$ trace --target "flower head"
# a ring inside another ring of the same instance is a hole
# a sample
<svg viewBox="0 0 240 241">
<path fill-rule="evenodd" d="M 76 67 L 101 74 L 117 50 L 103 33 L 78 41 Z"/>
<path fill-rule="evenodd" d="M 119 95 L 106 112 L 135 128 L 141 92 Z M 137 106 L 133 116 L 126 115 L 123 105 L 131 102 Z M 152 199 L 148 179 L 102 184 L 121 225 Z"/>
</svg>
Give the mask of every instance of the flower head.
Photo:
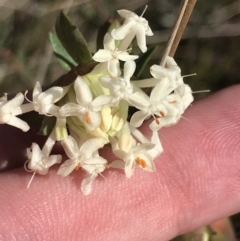
<svg viewBox="0 0 240 241">
<path fill-rule="evenodd" d="M 64 91 L 62 87 L 53 87 L 43 92 L 41 86 L 39 82 L 36 82 L 36 84 L 33 90 L 33 99 L 32 103 L 35 111 L 36 111 L 40 114 L 47 115 L 57 115 L 58 110 L 61 109 L 57 106 L 53 104 L 57 102 L 63 97 L 64 94 Z"/>
<path fill-rule="evenodd" d="M 126 51 L 122 51 L 118 50 L 115 45 L 115 41 L 108 32 L 105 36 L 104 39 L 104 49 L 100 49 L 93 57 L 94 60 L 98 62 L 106 62 L 108 65 L 108 69 L 109 73 L 113 76 L 120 76 L 121 73 L 119 65 L 119 60 L 126 61 L 130 60 L 134 60 L 138 58 L 138 56 L 136 55 L 128 55 L 130 54 Z"/>
<path fill-rule="evenodd" d="M 8 101 L 7 99 L 7 95 L 5 95 L 1 98 L 0 99 L 0 124 L 6 124 L 17 127 L 18 128 L 25 132 L 29 130 L 30 127 L 29 126 L 26 122 L 15 116 L 22 113 L 20 106 L 21 106 L 24 100 L 24 96 L 22 93 L 18 93 L 14 98 Z"/>
<path fill-rule="evenodd" d="M 47 174 L 49 168 L 53 165 L 57 163 L 60 163 L 62 158 L 61 155 L 57 155 L 45 156 L 44 155 L 37 143 L 32 143 L 31 150 L 29 147 L 27 150 L 27 154 L 28 158 L 27 165 L 28 169 L 39 174 L 43 175 Z"/>
<path fill-rule="evenodd" d="M 168 67 L 164 67 L 159 65 L 155 65 L 151 66 L 150 71 L 151 75 L 156 79 L 158 79 L 160 80 L 166 77 L 168 78 L 173 88 L 177 88 L 178 86 L 183 84 L 183 79 L 181 75 L 181 70 L 172 57 L 168 56 L 166 58 L 166 66 Z"/>
<path fill-rule="evenodd" d="M 104 138 L 94 138 L 90 139 L 85 142 L 79 147 L 77 143 L 73 137 L 69 136 L 63 140 L 62 143 L 64 149 L 69 158 L 70 158 L 61 165 L 58 171 L 58 174 L 64 177 L 70 174 L 74 169 L 77 170 L 81 168 L 88 173 L 88 177 L 82 181 L 81 188 L 82 192 L 87 195 L 91 192 L 92 188 L 92 184 L 93 180 L 97 177 L 99 173 L 103 172 L 105 170 L 105 166 L 107 162 L 104 158 L 100 157 L 98 153 L 98 149 L 104 146 L 105 142 Z"/>
<path fill-rule="evenodd" d="M 113 98 L 112 102 L 116 104 L 121 100 L 124 99 L 124 100 L 128 100 L 128 98 L 133 92 L 133 87 L 130 82 L 130 79 L 134 73 L 136 67 L 136 63 L 133 61 L 127 61 L 124 65 L 124 74 L 123 78 L 117 77 L 107 76 L 103 76 L 99 78 L 99 82 L 101 83 L 103 87 L 108 88 L 110 91 L 110 93 Z"/>
<path fill-rule="evenodd" d="M 98 155 L 98 149 L 103 147 L 106 141 L 102 138 L 94 138 L 90 139 L 85 142 L 79 147 L 77 143 L 73 137 L 69 136 L 63 140 L 62 143 L 64 149 L 68 157 L 70 158 L 61 165 L 58 171 L 58 174 L 62 176 L 66 176 L 70 174 L 74 169 L 79 169 L 80 167 L 87 171 L 89 174 L 102 172 L 105 168 L 105 166 L 106 160 Z"/>
<path fill-rule="evenodd" d="M 153 33 L 148 24 L 148 21 L 144 18 L 130 11 L 126 10 L 118 10 L 119 15 L 124 18 L 125 18 L 125 20 L 123 24 L 120 28 L 116 29 L 114 29 L 111 33 L 112 37 L 117 40 L 122 40 L 122 39 L 130 37 L 131 41 L 136 35 L 137 43 L 142 52 L 146 52 L 147 51 L 146 42 L 146 34 L 147 36 L 151 36 L 154 34 Z"/>
<path fill-rule="evenodd" d="M 166 98 L 173 90 L 173 88 L 171 88 L 169 79 L 165 77 L 164 79 L 160 80 L 158 84 L 155 86 L 150 95 L 150 97 L 145 94 L 142 92 L 136 92 L 129 97 L 129 102 L 133 105 L 141 111 L 139 111 L 135 112 L 132 117 L 130 123 L 135 127 L 139 127 L 147 117 L 151 116 L 154 117 L 154 121 L 157 123 L 159 122 L 159 118 L 161 118 L 167 115 L 168 110 L 166 106 L 165 106 L 163 102 Z"/>
</svg>

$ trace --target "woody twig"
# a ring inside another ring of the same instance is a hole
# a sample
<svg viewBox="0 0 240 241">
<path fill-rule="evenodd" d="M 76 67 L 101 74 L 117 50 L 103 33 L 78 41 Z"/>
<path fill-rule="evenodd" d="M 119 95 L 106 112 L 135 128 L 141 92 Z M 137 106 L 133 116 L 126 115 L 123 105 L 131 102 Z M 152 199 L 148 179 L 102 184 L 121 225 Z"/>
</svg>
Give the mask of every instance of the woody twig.
<svg viewBox="0 0 240 241">
<path fill-rule="evenodd" d="M 185 29 L 188 21 L 190 17 L 197 0 L 182 0 L 179 10 L 179 12 L 175 21 L 171 34 L 167 43 L 167 46 L 164 52 L 162 59 L 160 63 L 161 66 L 165 66 L 166 62 L 166 57 L 168 56 L 173 57 L 177 49 L 179 43 L 181 39 Z"/>
</svg>

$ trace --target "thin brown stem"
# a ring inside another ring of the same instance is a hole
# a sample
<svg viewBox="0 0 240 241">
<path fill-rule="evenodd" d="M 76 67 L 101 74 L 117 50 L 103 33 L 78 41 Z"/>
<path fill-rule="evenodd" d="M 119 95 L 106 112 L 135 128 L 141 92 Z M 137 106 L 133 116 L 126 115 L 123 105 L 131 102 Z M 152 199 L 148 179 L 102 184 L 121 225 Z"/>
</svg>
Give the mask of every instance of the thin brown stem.
<svg viewBox="0 0 240 241">
<path fill-rule="evenodd" d="M 179 12 L 172 30 L 171 34 L 167 43 L 167 46 L 165 50 L 160 64 L 161 66 L 165 66 L 166 62 L 166 57 L 169 56 L 173 57 L 177 49 L 179 43 L 181 39 L 186 26 L 188 21 L 190 17 L 197 0 L 182 0 L 179 10 Z"/>
</svg>

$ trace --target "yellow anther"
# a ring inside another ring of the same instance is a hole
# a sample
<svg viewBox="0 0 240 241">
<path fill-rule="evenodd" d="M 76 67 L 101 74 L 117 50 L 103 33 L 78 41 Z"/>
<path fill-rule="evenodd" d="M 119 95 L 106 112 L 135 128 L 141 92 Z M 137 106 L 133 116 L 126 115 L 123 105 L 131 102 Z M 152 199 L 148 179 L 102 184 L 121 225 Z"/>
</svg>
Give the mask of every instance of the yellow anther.
<svg viewBox="0 0 240 241">
<path fill-rule="evenodd" d="M 91 119 L 88 111 L 87 113 L 86 111 L 85 116 L 86 122 L 89 124 L 91 124 Z"/>
<path fill-rule="evenodd" d="M 142 167 L 143 168 L 147 167 L 146 161 L 138 157 L 135 159 L 136 164 Z"/>
</svg>

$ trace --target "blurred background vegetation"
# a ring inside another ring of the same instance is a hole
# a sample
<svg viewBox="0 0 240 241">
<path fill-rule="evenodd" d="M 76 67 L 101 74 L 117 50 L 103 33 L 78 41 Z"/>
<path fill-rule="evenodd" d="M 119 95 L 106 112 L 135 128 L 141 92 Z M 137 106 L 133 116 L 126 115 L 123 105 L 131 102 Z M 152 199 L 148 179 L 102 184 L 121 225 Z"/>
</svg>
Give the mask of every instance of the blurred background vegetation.
<svg viewBox="0 0 240 241">
<path fill-rule="evenodd" d="M 64 10 L 84 35 L 92 52 L 96 52 L 96 41 L 97 31 L 109 17 L 115 18 L 117 9 L 126 9 L 134 11 L 140 15 L 145 5 L 149 6 L 144 16 L 148 21 L 154 33 L 153 37 L 147 37 L 149 46 L 159 46 L 149 64 L 158 63 L 165 47 L 172 26 L 181 1 L 171 0 L 73 0 L 66 1 L 62 0 L 0 0 L 0 97 L 5 93 L 14 93 L 18 91 L 24 91 L 33 87 L 37 80 L 44 85 L 51 83 L 67 71 L 62 69 L 57 59 L 54 55 L 49 40 L 49 32 L 54 30 L 55 21 L 60 11 Z M 198 0 L 184 35 L 175 56 L 177 62 L 181 68 L 183 75 L 197 73 L 196 77 L 190 77 L 185 80 L 194 90 L 201 90 L 210 89 L 211 93 L 231 85 L 240 83 L 240 0 L 214 0 L 208 1 Z M 240 238 L 240 227 L 239 214 L 231 218 L 236 234 Z M 235 240 L 229 238 L 211 240 L 227 241 Z M 196 94 L 196 99 L 208 94 Z M 149 78 L 149 73 L 145 72 L 144 76 Z M 185 240 L 204 240 L 189 238 Z"/>
</svg>

